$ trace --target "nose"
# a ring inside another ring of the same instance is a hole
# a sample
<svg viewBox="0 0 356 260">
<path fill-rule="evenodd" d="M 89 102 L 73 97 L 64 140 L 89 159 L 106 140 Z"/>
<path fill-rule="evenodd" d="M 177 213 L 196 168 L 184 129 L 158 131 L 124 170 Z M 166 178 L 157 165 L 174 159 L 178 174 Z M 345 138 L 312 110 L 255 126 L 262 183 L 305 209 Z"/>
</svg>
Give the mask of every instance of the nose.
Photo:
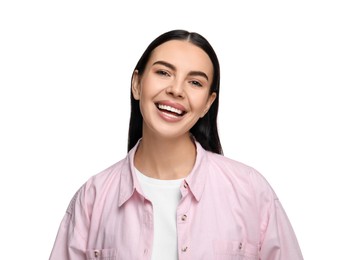
<svg viewBox="0 0 356 260">
<path fill-rule="evenodd" d="M 166 89 L 166 93 L 173 96 L 177 98 L 183 98 L 185 97 L 184 86 L 184 82 L 183 82 L 176 80 L 170 84 Z"/>
</svg>

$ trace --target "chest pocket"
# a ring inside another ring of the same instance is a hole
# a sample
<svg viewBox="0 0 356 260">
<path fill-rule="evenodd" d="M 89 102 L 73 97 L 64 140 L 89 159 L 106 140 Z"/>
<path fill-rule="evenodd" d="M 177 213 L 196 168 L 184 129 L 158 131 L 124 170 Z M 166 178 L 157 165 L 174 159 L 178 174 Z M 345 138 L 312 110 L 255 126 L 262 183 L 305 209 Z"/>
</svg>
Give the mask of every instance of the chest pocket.
<svg viewBox="0 0 356 260">
<path fill-rule="evenodd" d="M 93 250 L 87 250 L 86 255 L 86 259 L 89 260 L 116 260 L 117 250 L 115 249 L 97 249 Z"/>
<path fill-rule="evenodd" d="M 258 247 L 243 241 L 236 241 L 220 240 L 216 240 L 213 242 L 214 252 L 214 259 L 217 260 L 258 260 Z"/>
</svg>

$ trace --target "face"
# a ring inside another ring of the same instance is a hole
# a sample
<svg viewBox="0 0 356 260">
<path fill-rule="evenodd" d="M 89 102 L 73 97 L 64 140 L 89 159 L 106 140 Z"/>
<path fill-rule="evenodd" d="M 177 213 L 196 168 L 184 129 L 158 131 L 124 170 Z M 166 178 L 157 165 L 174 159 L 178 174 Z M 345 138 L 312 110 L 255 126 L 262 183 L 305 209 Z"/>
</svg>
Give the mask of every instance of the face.
<svg viewBox="0 0 356 260">
<path fill-rule="evenodd" d="M 143 119 L 143 136 L 148 135 L 155 135 L 172 138 L 184 135 L 189 135 L 189 130 L 194 126 L 197 121 L 207 113 L 216 96 L 216 93 L 209 93 L 213 78 L 213 65 L 208 55 L 200 48 L 186 41 L 174 40 L 166 42 L 154 49 L 142 75 L 136 71 L 133 78 L 132 87 L 133 95 L 135 99 L 140 101 L 140 108 Z"/>
</svg>

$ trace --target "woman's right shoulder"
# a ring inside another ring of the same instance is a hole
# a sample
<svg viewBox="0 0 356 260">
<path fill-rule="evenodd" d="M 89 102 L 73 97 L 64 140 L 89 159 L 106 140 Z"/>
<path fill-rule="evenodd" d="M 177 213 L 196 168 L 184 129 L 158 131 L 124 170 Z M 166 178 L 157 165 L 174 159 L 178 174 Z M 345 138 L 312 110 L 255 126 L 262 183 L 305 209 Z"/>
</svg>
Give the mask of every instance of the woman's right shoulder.
<svg viewBox="0 0 356 260">
<path fill-rule="evenodd" d="M 123 174 L 125 174 L 125 175 L 130 173 L 130 164 L 128 156 L 108 167 L 102 171 L 92 176 L 87 180 L 86 184 L 87 188 L 93 187 L 97 190 L 98 190 L 105 186 L 106 187 L 113 185 L 118 184 Z"/>
<path fill-rule="evenodd" d="M 67 212 L 71 213 L 76 204 L 82 204 L 90 205 L 94 203 L 94 201 L 98 199 L 98 197 L 107 196 L 111 193 L 116 192 L 119 186 L 120 180 L 123 174 L 130 174 L 130 165 L 129 160 L 127 157 L 110 166 L 98 173 L 92 176 L 77 190 L 68 206 Z"/>
<path fill-rule="evenodd" d="M 94 175 L 89 178 L 88 182 L 93 185 L 96 184 L 100 184 L 104 182 L 111 181 L 115 179 L 120 179 L 121 176 L 124 171 L 126 173 L 130 171 L 130 165 L 128 157 L 125 157 L 125 158 L 119 161 L 108 167 L 102 171 Z"/>
</svg>

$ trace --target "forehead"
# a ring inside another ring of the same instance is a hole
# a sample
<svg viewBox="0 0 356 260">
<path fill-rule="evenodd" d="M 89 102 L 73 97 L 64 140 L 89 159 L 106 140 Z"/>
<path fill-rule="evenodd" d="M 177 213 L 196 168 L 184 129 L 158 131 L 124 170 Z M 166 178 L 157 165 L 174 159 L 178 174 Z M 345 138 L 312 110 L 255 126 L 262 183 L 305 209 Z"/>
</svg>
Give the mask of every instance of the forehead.
<svg viewBox="0 0 356 260">
<path fill-rule="evenodd" d="M 177 67 L 177 69 L 181 69 L 197 71 L 202 71 L 212 76 L 213 70 L 213 65 L 209 57 L 205 51 L 199 47 L 187 41 L 179 40 L 170 40 L 160 45 L 153 50 L 150 58 L 148 63 L 151 64 L 159 60 L 168 62 Z"/>
</svg>

